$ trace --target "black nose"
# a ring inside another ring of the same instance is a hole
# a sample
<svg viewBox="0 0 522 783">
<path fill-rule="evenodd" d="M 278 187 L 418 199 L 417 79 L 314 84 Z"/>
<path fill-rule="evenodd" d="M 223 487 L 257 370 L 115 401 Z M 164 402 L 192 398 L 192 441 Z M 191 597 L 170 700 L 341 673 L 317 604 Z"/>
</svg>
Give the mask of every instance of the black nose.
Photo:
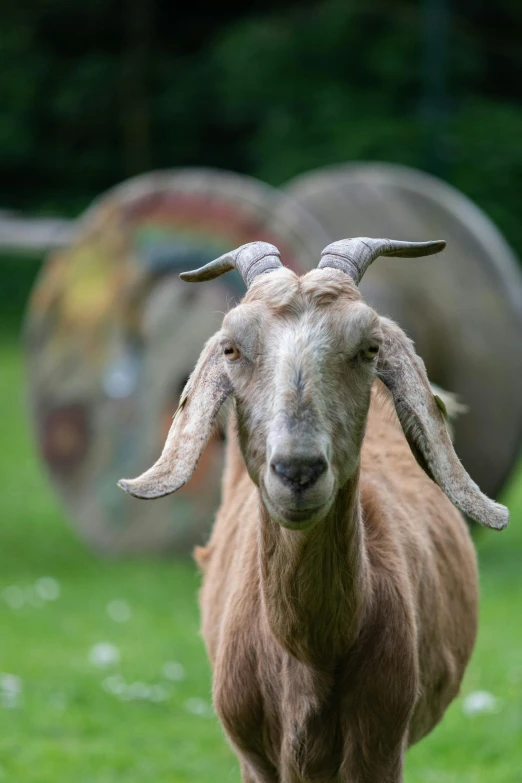
<svg viewBox="0 0 522 783">
<path fill-rule="evenodd" d="M 271 463 L 271 469 L 278 477 L 282 482 L 288 485 L 295 491 L 303 491 L 311 487 L 326 470 L 327 466 L 325 459 L 321 457 L 307 458 L 289 458 L 285 459 L 275 457 Z"/>
</svg>

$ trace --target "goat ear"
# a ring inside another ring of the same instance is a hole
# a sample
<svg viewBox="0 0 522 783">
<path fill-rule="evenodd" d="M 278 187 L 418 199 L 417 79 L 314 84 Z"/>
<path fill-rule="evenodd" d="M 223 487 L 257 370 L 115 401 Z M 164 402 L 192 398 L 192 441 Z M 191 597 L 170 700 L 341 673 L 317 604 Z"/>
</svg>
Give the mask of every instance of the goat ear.
<svg viewBox="0 0 522 783">
<path fill-rule="evenodd" d="M 455 506 L 472 519 L 485 526 L 500 530 L 506 526 L 509 520 L 508 509 L 485 496 L 464 469 L 453 448 L 444 416 L 430 387 L 425 367 L 421 358 L 416 354 L 411 341 L 397 325 L 388 319 L 381 318 L 384 338 L 379 360 L 378 371 L 379 377 L 391 392 L 399 420 L 414 456 L 430 478 L 435 481 Z"/>
<path fill-rule="evenodd" d="M 117 483 L 121 488 L 135 497 L 149 499 L 160 497 L 174 492 L 188 482 L 209 439 L 214 421 L 224 401 L 231 391 L 231 386 L 223 362 L 219 333 L 207 342 L 195 368 L 185 387 L 161 456 L 153 466 L 136 479 L 122 479 Z"/>
</svg>

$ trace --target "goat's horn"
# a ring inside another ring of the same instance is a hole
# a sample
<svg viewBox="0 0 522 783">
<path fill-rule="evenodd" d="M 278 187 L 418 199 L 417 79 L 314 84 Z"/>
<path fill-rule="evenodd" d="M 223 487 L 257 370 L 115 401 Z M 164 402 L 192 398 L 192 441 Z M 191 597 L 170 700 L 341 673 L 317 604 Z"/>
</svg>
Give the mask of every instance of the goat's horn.
<svg viewBox="0 0 522 783">
<path fill-rule="evenodd" d="M 257 241 L 243 245 L 235 250 L 224 254 L 215 260 L 194 271 L 180 273 L 180 278 L 185 281 L 192 282 L 201 282 L 213 279 L 233 269 L 238 269 L 248 289 L 256 276 L 282 268 L 279 250 L 273 245 L 265 242 Z"/>
<path fill-rule="evenodd" d="M 410 257 L 417 257 L 429 255 L 442 251 L 446 245 L 445 240 L 439 240 L 424 242 L 412 242 L 360 237 L 337 241 L 330 244 L 323 250 L 318 268 L 330 267 L 341 271 L 347 274 L 358 284 L 372 262 L 380 255 Z"/>
</svg>

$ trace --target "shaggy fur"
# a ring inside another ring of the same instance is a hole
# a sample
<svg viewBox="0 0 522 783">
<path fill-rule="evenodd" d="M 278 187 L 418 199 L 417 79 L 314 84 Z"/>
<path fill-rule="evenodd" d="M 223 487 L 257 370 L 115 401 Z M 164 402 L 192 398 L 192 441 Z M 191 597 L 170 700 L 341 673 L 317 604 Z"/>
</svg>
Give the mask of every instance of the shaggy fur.
<svg viewBox="0 0 522 783">
<path fill-rule="evenodd" d="M 210 543 L 196 554 L 205 574 L 201 597 L 203 634 L 214 669 L 214 699 L 217 712 L 240 759 L 244 781 L 298 783 L 306 781 L 343 781 L 354 783 L 396 783 L 402 780 L 403 750 L 431 730 L 456 694 L 474 643 L 476 629 L 477 587 L 475 556 L 464 521 L 438 487 L 427 478 L 412 456 L 384 386 L 376 379 L 358 467 L 338 493 L 328 517 L 307 531 L 287 530 L 271 520 L 248 473 L 239 442 L 249 451 L 250 427 L 239 433 L 236 414 L 229 425 L 227 464 L 223 484 L 223 501 Z M 353 304 L 359 298 L 353 289 L 329 278 L 320 287 L 314 274 L 313 285 L 301 287 L 302 303 L 273 283 L 269 292 L 268 279 L 246 298 L 251 302 L 270 302 L 270 318 L 302 308 Z"/>
<path fill-rule="evenodd" d="M 432 730 L 457 692 L 476 637 L 477 579 L 475 555 L 465 522 L 448 498 L 485 524 L 501 528 L 507 521 L 507 510 L 484 497 L 465 472 L 454 453 L 442 413 L 430 388 L 422 362 L 401 329 L 367 307 L 350 277 L 334 269 L 315 270 L 300 278 L 285 268 L 255 278 L 242 303 L 225 317 L 222 329 L 207 344 L 186 389 L 162 456 L 142 477 L 121 484 L 138 497 L 153 497 L 174 490 L 191 476 L 223 398 L 233 395 L 221 505 L 208 547 L 198 549 L 195 556 L 204 574 L 201 601 L 203 634 L 214 672 L 214 705 L 240 762 L 244 783 L 402 783 L 404 750 Z M 302 488 L 291 487 L 275 470 L 281 459 L 322 460 L 324 472 Z"/>
<path fill-rule="evenodd" d="M 415 462 L 389 403 L 374 391 L 361 456 L 361 469 L 339 493 L 329 517 L 309 531 L 287 531 L 269 519 L 260 502 L 258 490 L 248 475 L 238 444 L 235 417 L 230 424 L 223 501 L 209 546 L 196 554 L 204 573 L 201 601 L 203 634 L 214 670 L 214 697 L 216 709 L 241 763 L 245 783 L 302 783 L 306 781 L 350 783 L 396 783 L 401 782 L 404 748 L 420 739 L 434 727 L 457 692 L 476 637 L 477 579 L 474 552 L 464 520 Z"/>
</svg>

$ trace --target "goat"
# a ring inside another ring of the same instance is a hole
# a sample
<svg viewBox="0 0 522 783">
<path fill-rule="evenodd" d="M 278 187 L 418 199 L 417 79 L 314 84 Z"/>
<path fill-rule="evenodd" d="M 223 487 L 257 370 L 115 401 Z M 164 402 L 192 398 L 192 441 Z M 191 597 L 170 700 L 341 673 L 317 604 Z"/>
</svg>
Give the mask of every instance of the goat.
<svg viewBox="0 0 522 783">
<path fill-rule="evenodd" d="M 248 286 L 242 302 L 225 316 L 221 330 L 207 343 L 186 386 L 160 460 L 139 478 L 119 483 L 135 497 L 152 498 L 173 492 L 189 480 L 210 434 L 215 417 L 229 394 L 236 400 L 230 420 L 222 503 L 209 544 L 195 553 L 204 575 L 201 597 L 203 634 L 213 669 L 213 704 L 239 760 L 244 783 L 400 783 L 405 749 L 429 733 L 457 693 L 474 644 L 477 620 L 477 561 L 462 513 L 489 527 L 501 529 L 509 522 L 507 509 L 485 497 L 460 464 L 448 434 L 442 401 L 432 393 L 423 364 L 404 332 L 392 321 L 380 316 L 363 301 L 357 286 L 368 265 L 379 255 L 420 256 L 443 250 L 445 241 L 417 243 L 361 238 L 336 242 L 324 249 L 319 267 L 301 277 L 282 266 L 276 247 L 264 242 L 249 243 L 194 272 L 181 274 L 182 279 L 202 282 L 237 267 Z"/>
</svg>

